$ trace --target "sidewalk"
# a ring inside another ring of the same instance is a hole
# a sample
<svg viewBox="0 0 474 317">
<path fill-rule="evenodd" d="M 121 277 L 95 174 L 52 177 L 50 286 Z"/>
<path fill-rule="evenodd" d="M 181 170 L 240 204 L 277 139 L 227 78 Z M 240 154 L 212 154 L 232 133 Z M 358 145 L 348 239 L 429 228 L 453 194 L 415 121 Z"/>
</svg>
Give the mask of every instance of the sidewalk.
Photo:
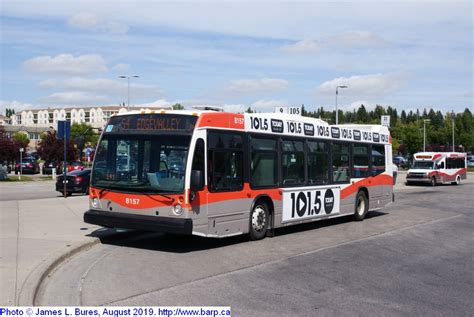
<svg viewBox="0 0 474 317">
<path fill-rule="evenodd" d="M 31 305 L 32 303 L 20 302 L 20 296 L 32 298 L 31 294 L 25 294 L 25 292 L 32 292 L 32 286 L 38 278 L 33 275 L 42 273 L 42 267 L 74 248 L 82 244 L 95 243 L 98 239 L 87 235 L 100 228 L 83 223 L 83 213 L 88 209 L 88 196 L 67 198 L 53 198 L 34 200 L 4 201 L 0 202 L 0 279 L 2 286 L 0 290 L 0 305 Z"/>
</svg>

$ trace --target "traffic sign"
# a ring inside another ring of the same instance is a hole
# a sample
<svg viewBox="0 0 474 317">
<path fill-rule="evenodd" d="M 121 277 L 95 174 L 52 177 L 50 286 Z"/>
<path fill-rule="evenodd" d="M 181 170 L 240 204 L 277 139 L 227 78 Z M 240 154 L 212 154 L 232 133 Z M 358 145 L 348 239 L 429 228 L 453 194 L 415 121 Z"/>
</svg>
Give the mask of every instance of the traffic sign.
<svg viewBox="0 0 474 317">
<path fill-rule="evenodd" d="M 381 118 L 381 125 L 383 126 L 390 127 L 390 116 L 388 115 L 382 115 Z"/>
<path fill-rule="evenodd" d="M 275 113 L 281 113 L 297 115 L 302 115 L 302 107 L 295 107 L 285 106 L 275 107 Z"/>
<path fill-rule="evenodd" d="M 71 126 L 70 121 L 64 120 L 60 120 L 62 121 L 58 121 L 58 133 L 57 135 L 58 139 L 67 139 L 67 141 L 70 137 L 70 130 Z"/>
</svg>

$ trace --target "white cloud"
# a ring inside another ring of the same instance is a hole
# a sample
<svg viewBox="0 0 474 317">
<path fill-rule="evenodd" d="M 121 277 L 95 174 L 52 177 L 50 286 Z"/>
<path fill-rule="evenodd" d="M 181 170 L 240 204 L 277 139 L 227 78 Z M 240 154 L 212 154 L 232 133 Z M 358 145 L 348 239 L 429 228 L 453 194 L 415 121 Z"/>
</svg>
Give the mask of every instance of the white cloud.
<svg viewBox="0 0 474 317">
<path fill-rule="evenodd" d="M 40 56 L 27 60 L 22 64 L 23 68 L 31 72 L 58 74 L 71 75 L 80 75 L 98 73 L 107 71 L 106 63 L 101 55 L 95 54 L 82 55 L 75 57 L 70 54 L 61 54 L 54 57 L 50 56 Z"/>
<path fill-rule="evenodd" d="M 127 93 L 127 85 L 126 81 L 114 80 L 103 78 L 90 79 L 78 77 L 60 80 L 56 79 L 48 79 L 39 83 L 39 87 L 45 89 L 61 89 L 71 91 L 93 92 L 108 95 L 122 95 Z M 142 98 L 159 97 L 164 94 L 160 88 L 156 86 L 147 85 L 135 83 L 130 83 L 130 94 L 131 98 Z"/>
<path fill-rule="evenodd" d="M 223 110 L 227 112 L 238 113 L 242 113 L 249 108 L 247 106 L 243 104 L 224 104 L 222 107 L 225 109 Z"/>
<path fill-rule="evenodd" d="M 397 74 L 375 74 L 336 78 L 332 80 L 324 82 L 315 89 L 317 93 L 326 94 L 334 94 L 337 86 L 341 86 L 344 85 L 349 87 L 344 90 L 344 95 L 352 96 L 371 95 L 381 95 L 397 91 L 407 83 L 408 79 L 408 74 L 399 73 Z"/>
<path fill-rule="evenodd" d="M 281 49 L 284 51 L 294 53 L 315 53 L 326 48 L 382 48 L 390 45 L 388 41 L 373 33 L 365 31 L 353 31 L 349 32 L 341 33 L 331 37 L 326 38 L 320 41 L 307 39 L 291 44 L 282 46 Z"/>
<path fill-rule="evenodd" d="M 14 109 L 16 113 L 18 113 L 23 110 L 26 109 L 30 109 L 35 107 L 32 104 L 19 101 L 15 100 L 12 101 L 0 100 L 0 114 L 5 114 L 6 110 L 6 108 Z"/>
<path fill-rule="evenodd" d="M 71 92 L 64 92 L 54 93 L 46 97 L 41 98 L 40 102 L 51 105 L 56 106 L 71 106 L 94 105 L 106 103 L 111 101 L 108 97 L 99 95 L 86 93 L 82 92 L 73 91 Z"/>
<path fill-rule="evenodd" d="M 122 63 L 120 63 L 116 65 L 111 68 L 111 70 L 113 70 L 119 72 L 129 71 L 130 69 L 130 65 L 128 64 Z"/>
<path fill-rule="evenodd" d="M 74 15 L 68 19 L 68 25 L 74 28 L 109 33 L 113 33 L 122 34 L 127 33 L 129 28 L 126 24 L 113 21 L 109 21 L 102 17 L 95 14 L 89 13 L 79 13 Z"/>
<path fill-rule="evenodd" d="M 252 109 L 260 111 L 268 111 L 273 112 L 273 111 L 275 107 L 288 106 L 288 102 L 285 100 L 259 100 L 255 102 L 251 105 Z"/>
<path fill-rule="evenodd" d="M 160 99 L 153 101 L 154 102 L 138 104 L 137 106 L 142 107 L 162 107 L 166 108 L 171 106 L 171 105 L 175 104 L 175 102 L 171 103 L 173 102 L 168 101 L 165 99 Z"/>
<path fill-rule="evenodd" d="M 282 79 L 272 78 L 262 78 L 260 79 L 247 79 L 235 80 L 231 82 L 228 86 L 224 88 L 224 91 L 232 93 L 251 93 L 270 92 L 274 92 L 284 90 L 288 87 L 289 83 L 288 81 Z"/>
</svg>

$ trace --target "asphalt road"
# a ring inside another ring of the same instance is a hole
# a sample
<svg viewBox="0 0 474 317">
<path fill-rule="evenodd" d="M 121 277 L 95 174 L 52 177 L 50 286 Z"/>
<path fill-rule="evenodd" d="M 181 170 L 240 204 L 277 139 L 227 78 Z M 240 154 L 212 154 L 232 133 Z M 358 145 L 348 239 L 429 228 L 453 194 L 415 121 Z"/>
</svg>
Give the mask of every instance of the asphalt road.
<svg viewBox="0 0 474 317">
<path fill-rule="evenodd" d="M 45 199 L 46 198 L 62 197 L 61 193 L 57 192 L 55 189 L 55 181 L 50 180 L 42 181 L 14 182 L 0 182 L 0 201 L 27 200 Z M 71 197 L 73 197 L 81 194 L 75 194 Z M 34 176 L 38 177 L 37 175 Z"/>
<path fill-rule="evenodd" d="M 272 316 L 361 315 L 370 316 L 395 315 L 472 316 L 474 287 L 473 268 L 473 206 L 474 180 L 469 180 L 460 186 L 412 187 L 397 186 L 397 201 L 379 212 L 373 212 L 364 222 L 353 222 L 348 219 L 337 219 L 277 230 L 276 237 L 250 243 L 241 237 L 220 240 L 134 232 L 128 232 L 108 240 L 103 240 L 101 244 L 68 260 L 51 273 L 41 285 L 35 305 L 150 305 L 154 306 L 203 305 L 231 306 L 234 316 Z"/>
</svg>

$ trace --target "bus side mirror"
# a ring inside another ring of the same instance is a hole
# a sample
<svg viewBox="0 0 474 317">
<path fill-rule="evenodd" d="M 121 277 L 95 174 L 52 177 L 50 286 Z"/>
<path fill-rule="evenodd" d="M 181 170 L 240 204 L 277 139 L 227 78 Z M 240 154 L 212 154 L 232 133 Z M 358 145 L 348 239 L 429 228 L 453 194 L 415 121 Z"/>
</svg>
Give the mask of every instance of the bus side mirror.
<svg viewBox="0 0 474 317">
<path fill-rule="evenodd" d="M 201 170 L 192 170 L 191 173 L 191 182 L 190 187 L 192 191 L 199 191 L 203 189 L 204 185 L 204 172 Z"/>
</svg>

